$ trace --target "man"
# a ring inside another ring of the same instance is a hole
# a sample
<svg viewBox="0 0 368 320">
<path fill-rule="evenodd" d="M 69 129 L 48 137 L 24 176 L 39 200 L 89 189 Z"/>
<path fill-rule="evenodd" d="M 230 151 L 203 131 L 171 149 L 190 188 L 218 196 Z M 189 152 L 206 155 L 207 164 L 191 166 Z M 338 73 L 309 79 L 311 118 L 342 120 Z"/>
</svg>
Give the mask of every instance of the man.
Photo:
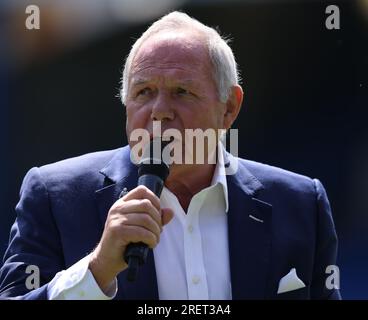
<svg viewBox="0 0 368 320">
<path fill-rule="evenodd" d="M 185 129 L 229 129 L 238 116 L 244 94 L 238 83 L 238 73 L 232 50 L 215 30 L 207 27 L 183 13 L 173 12 L 154 23 L 135 43 L 126 61 L 122 84 L 122 98 L 127 114 L 126 128 L 129 146 L 116 150 L 95 153 L 30 170 L 24 180 L 17 209 L 17 219 L 11 231 L 11 238 L 0 277 L 0 296 L 27 299 L 293 299 L 340 299 L 339 289 L 326 285 L 326 268 L 335 264 L 337 240 L 327 197 L 323 187 L 319 181 L 273 167 L 233 157 L 218 145 L 218 163 L 173 164 L 160 199 L 144 186 L 137 186 L 137 170 L 129 155 L 138 142 L 131 137 L 136 129 L 146 129 L 151 138 L 154 134 L 153 122 L 158 121 L 161 125 L 161 131 L 175 129 L 184 135 Z M 128 282 L 126 278 L 127 265 L 123 258 L 127 245 L 134 242 L 144 242 L 151 248 L 147 263 L 140 268 L 137 282 Z M 29 265 L 37 267 L 40 273 L 40 287 L 30 290 L 26 270 Z M 235 167 L 232 175 L 226 175 L 227 170 Z M 207 156 L 214 150 L 207 146 Z"/>
</svg>

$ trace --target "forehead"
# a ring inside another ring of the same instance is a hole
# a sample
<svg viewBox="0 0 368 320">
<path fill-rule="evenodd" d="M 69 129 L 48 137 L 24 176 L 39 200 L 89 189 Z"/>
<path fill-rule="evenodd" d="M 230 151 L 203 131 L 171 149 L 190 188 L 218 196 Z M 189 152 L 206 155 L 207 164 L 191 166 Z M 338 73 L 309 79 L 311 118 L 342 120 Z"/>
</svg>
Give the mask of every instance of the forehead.
<svg viewBox="0 0 368 320">
<path fill-rule="evenodd" d="M 207 47 L 205 44 L 204 39 L 195 34 L 187 33 L 177 33 L 167 32 L 155 35 L 144 42 L 139 49 L 133 60 L 131 68 L 131 78 L 146 76 L 154 76 L 158 74 L 163 75 L 177 77 L 193 77 L 208 78 L 212 73 L 212 68 Z"/>
</svg>

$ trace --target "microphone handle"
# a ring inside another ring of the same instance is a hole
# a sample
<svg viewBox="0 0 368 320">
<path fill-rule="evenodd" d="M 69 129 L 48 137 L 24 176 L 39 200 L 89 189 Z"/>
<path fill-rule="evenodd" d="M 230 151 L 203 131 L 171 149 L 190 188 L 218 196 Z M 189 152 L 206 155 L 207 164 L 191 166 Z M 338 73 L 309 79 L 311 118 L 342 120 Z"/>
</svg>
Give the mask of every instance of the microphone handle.
<svg viewBox="0 0 368 320">
<path fill-rule="evenodd" d="M 161 194 L 164 184 L 163 180 L 159 177 L 157 175 L 149 174 L 144 174 L 138 178 L 138 185 L 143 185 L 147 187 L 149 189 L 159 198 Z"/>
<path fill-rule="evenodd" d="M 143 241 L 138 243 L 130 243 L 125 250 L 124 259 L 128 265 L 127 273 L 127 277 L 128 281 L 132 282 L 136 280 L 139 266 L 145 264 L 148 255 L 149 247 Z M 164 182 L 159 176 L 151 174 L 145 174 L 140 176 L 138 180 L 138 185 L 144 185 L 149 189 L 158 197 L 160 197 L 163 188 Z"/>
</svg>

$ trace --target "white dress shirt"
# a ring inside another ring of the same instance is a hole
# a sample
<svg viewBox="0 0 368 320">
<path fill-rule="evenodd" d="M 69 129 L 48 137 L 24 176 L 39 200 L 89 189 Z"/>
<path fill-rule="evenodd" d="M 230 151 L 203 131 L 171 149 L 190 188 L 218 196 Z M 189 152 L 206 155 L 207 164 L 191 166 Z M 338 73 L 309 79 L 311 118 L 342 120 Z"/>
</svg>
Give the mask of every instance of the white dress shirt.
<svg viewBox="0 0 368 320">
<path fill-rule="evenodd" d="M 160 300 L 179 299 L 188 300 L 204 299 L 231 300 L 231 286 L 228 241 L 227 216 L 228 206 L 228 195 L 225 171 L 223 160 L 223 148 L 219 147 L 219 159 L 210 186 L 202 190 L 191 198 L 187 213 L 185 213 L 176 196 L 168 189 L 164 187 L 161 197 L 161 207 L 170 207 L 174 212 L 174 216 L 168 225 L 164 226 L 159 243 L 153 250 L 157 278 L 158 290 Z M 48 285 L 48 299 L 111 299 L 117 294 L 117 283 L 116 278 L 106 294 L 102 292 L 88 267 L 89 261 L 89 255 L 66 270 L 59 272 Z"/>
</svg>

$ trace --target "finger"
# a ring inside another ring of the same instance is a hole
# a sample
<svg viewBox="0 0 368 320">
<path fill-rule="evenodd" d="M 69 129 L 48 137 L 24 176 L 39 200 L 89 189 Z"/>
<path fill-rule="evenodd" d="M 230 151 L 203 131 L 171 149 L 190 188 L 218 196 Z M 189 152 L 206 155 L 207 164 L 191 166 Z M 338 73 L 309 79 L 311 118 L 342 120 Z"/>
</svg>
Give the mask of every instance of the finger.
<svg viewBox="0 0 368 320">
<path fill-rule="evenodd" d="M 150 200 L 153 205 L 154 205 L 159 212 L 160 208 L 160 199 L 150 190 L 145 186 L 141 185 L 132 190 L 122 198 L 122 200 L 127 201 L 134 199 L 146 199 Z"/>
<path fill-rule="evenodd" d="M 160 234 L 162 230 L 155 220 L 149 215 L 148 214 L 136 213 L 130 213 L 122 217 L 123 221 L 122 223 L 125 225 L 132 226 L 142 227 L 151 232 L 156 236 L 158 243 L 160 238 Z"/>
<path fill-rule="evenodd" d="M 155 221 L 161 231 L 162 229 L 162 224 L 161 215 L 159 211 L 152 204 L 149 199 L 135 199 L 124 202 L 117 203 L 116 209 L 118 210 L 120 214 L 139 213 L 145 213 L 149 214 L 154 221 Z"/>
<path fill-rule="evenodd" d="M 162 210 L 161 208 L 162 220 L 162 224 L 163 226 L 168 224 L 172 219 L 174 217 L 174 213 L 172 209 L 168 208 L 163 208 Z"/>
<path fill-rule="evenodd" d="M 137 243 L 142 242 L 149 246 L 150 248 L 154 248 L 157 245 L 158 241 L 156 235 L 150 231 L 142 227 L 136 226 L 125 225 L 122 229 L 122 233 L 124 233 L 125 237 L 125 238 L 124 242 L 131 243 Z"/>
</svg>

